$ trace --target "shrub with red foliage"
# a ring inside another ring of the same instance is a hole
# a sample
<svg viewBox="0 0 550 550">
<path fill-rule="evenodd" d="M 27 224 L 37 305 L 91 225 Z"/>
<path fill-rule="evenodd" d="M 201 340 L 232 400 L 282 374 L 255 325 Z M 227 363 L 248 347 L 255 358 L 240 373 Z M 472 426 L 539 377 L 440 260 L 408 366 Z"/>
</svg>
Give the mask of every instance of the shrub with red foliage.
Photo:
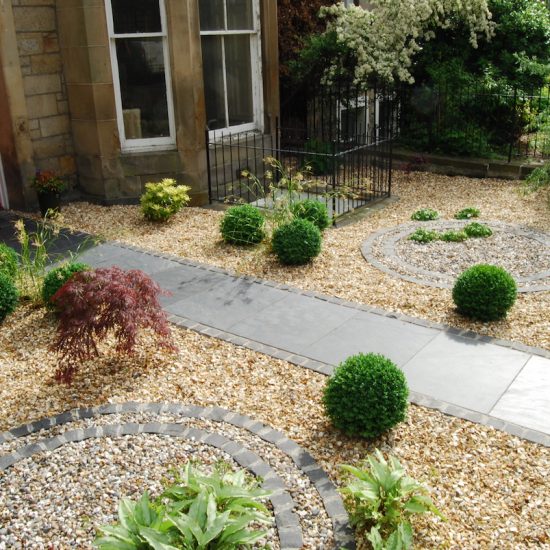
<svg viewBox="0 0 550 550">
<path fill-rule="evenodd" d="M 60 365 L 56 374 L 57 380 L 69 383 L 81 362 L 98 356 L 97 344 L 112 331 L 117 342 L 116 351 L 122 354 L 131 354 L 134 350 L 140 329 L 150 329 L 155 333 L 159 345 L 170 350 L 174 349 L 166 316 L 159 303 L 158 298 L 163 292 L 155 281 L 140 270 L 123 270 L 118 267 L 110 267 L 77 273 L 50 299 L 60 313 L 57 337 L 52 349 L 61 355 Z"/>
</svg>

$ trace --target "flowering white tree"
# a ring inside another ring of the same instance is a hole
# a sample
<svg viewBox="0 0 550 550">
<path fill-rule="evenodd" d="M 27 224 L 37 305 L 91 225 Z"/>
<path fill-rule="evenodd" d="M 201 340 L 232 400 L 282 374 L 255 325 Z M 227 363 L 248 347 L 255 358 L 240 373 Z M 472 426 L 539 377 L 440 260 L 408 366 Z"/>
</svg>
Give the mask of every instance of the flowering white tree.
<svg viewBox="0 0 550 550">
<path fill-rule="evenodd" d="M 321 9 L 321 17 L 327 17 L 327 26 L 326 33 L 333 33 L 339 45 L 343 46 L 355 60 L 354 79 L 356 83 L 362 83 L 374 76 L 390 82 L 396 80 L 412 82 L 413 78 L 409 70 L 415 54 L 420 51 L 422 42 L 433 38 L 435 28 L 448 28 L 458 21 L 465 22 L 470 35 L 470 41 L 475 48 L 480 36 L 490 39 L 494 32 L 494 26 L 488 6 L 488 0 L 371 0 L 372 9 L 368 10 L 354 6 L 345 7 L 344 2 Z M 342 69 L 336 60 L 326 71 L 325 78 L 327 82 L 333 81 Z"/>
</svg>

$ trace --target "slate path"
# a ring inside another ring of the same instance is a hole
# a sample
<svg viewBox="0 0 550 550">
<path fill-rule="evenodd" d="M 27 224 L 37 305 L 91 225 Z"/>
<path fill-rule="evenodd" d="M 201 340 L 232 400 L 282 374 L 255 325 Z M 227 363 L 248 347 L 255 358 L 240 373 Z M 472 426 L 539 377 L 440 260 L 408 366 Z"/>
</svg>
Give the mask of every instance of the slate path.
<svg viewBox="0 0 550 550">
<path fill-rule="evenodd" d="M 459 417 L 494 426 L 519 436 L 550 446 L 550 352 L 488 337 L 401 315 L 272 282 L 249 277 L 238 277 L 217 268 L 113 243 L 103 243 L 86 251 L 79 259 L 96 267 L 116 265 L 126 269 L 142 269 L 172 295 L 161 300 L 172 322 L 291 362 L 327 374 L 340 362 L 350 355 L 360 352 L 376 352 L 388 356 L 405 372 L 412 394 L 412 401 Z"/>
</svg>

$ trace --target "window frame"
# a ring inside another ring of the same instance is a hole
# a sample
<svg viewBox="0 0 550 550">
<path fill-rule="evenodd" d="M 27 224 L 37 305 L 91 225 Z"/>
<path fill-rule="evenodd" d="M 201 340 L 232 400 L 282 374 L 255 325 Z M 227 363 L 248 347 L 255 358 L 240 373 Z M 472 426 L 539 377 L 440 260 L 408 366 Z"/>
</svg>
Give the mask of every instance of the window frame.
<svg viewBox="0 0 550 550">
<path fill-rule="evenodd" d="M 161 24 L 161 32 L 121 33 L 115 33 L 112 6 L 111 0 L 105 0 L 109 45 L 112 71 L 118 129 L 121 148 L 122 152 L 143 152 L 161 150 L 171 150 L 176 148 L 175 120 L 170 61 L 170 56 L 167 32 L 167 21 L 165 5 L 165 0 L 158 0 Z M 119 69 L 116 47 L 116 40 L 121 38 L 161 38 L 162 40 L 166 94 L 168 116 L 169 136 L 146 138 L 126 138 L 125 131 Z"/>
<path fill-rule="evenodd" d="M 262 67 L 261 36 L 261 17 L 259 0 L 251 0 L 253 29 L 209 30 L 200 30 L 200 42 L 202 51 L 202 36 L 222 36 L 222 68 L 223 72 L 225 113 L 226 121 L 229 122 L 227 87 L 227 77 L 225 55 L 225 45 L 224 36 L 239 35 L 250 35 L 250 56 L 253 111 L 253 121 L 249 123 L 208 130 L 209 139 L 213 140 L 227 135 L 248 132 L 263 132 L 264 126 L 263 71 Z M 224 0 L 224 27 L 227 27 L 227 15 L 226 0 Z"/>
</svg>

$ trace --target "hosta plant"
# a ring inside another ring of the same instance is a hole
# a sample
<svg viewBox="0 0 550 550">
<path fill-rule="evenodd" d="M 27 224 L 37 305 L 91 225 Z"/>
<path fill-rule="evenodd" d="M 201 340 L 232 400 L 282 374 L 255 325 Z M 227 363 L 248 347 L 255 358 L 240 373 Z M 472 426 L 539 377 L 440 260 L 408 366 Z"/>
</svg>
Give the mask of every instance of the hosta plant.
<svg viewBox="0 0 550 550">
<path fill-rule="evenodd" d="M 140 200 L 142 210 L 145 217 L 152 221 L 166 221 L 175 214 L 191 200 L 187 192 L 192 188 L 184 185 L 178 185 L 174 179 L 166 178 L 157 183 L 147 183 L 145 186 L 145 191 Z"/>
<path fill-rule="evenodd" d="M 455 219 L 468 219 L 475 218 L 479 217 L 480 213 L 480 210 L 474 207 L 467 207 L 455 213 Z"/>
<path fill-rule="evenodd" d="M 270 493 L 259 488 L 259 482 L 250 478 L 243 470 L 233 472 L 218 464 L 211 475 L 188 463 L 181 475 L 176 476 L 175 482 L 167 486 L 163 494 L 151 503 L 146 492 L 137 503 L 124 499 L 119 506 L 119 524 L 99 528 L 103 535 L 94 542 L 100 549 L 108 550 L 113 548 L 167 550 L 181 549 L 188 550 L 227 550 L 246 549 L 267 535 L 265 530 L 249 530 L 250 525 L 271 523 L 268 510 L 263 503 Z"/>
<path fill-rule="evenodd" d="M 134 350 L 141 329 L 150 329 L 155 336 L 159 346 L 172 350 L 173 346 L 166 316 L 157 299 L 162 292 L 158 284 L 142 271 L 136 270 L 125 271 L 115 266 L 111 267 L 79 272 L 73 275 L 67 283 L 61 287 L 50 300 L 59 313 L 59 322 L 56 340 L 53 345 L 53 350 L 60 354 L 61 360 L 57 378 L 68 383 L 81 363 L 99 355 L 98 344 L 112 334 L 116 342 L 116 352 L 130 355 Z"/>
<path fill-rule="evenodd" d="M 433 241 L 439 239 L 439 233 L 436 231 L 419 228 L 409 235 L 408 239 L 417 242 L 425 244 Z"/>
<path fill-rule="evenodd" d="M 416 211 L 412 214 L 411 219 L 417 221 L 426 221 L 435 220 L 439 218 L 439 213 L 435 210 L 431 208 L 423 208 Z"/>
<path fill-rule="evenodd" d="M 401 464 L 395 457 L 391 456 L 386 460 L 380 451 L 376 450 L 373 455 L 369 455 L 363 467 L 359 468 L 349 465 L 343 465 L 342 469 L 350 475 L 350 480 L 341 491 L 345 497 L 352 524 L 360 530 L 366 532 L 366 536 L 375 550 L 404 549 L 412 548 L 413 540 L 413 530 L 410 520 L 413 515 L 431 512 L 443 519 L 441 512 L 436 508 L 428 494 L 427 488 L 406 474 Z"/>
</svg>

